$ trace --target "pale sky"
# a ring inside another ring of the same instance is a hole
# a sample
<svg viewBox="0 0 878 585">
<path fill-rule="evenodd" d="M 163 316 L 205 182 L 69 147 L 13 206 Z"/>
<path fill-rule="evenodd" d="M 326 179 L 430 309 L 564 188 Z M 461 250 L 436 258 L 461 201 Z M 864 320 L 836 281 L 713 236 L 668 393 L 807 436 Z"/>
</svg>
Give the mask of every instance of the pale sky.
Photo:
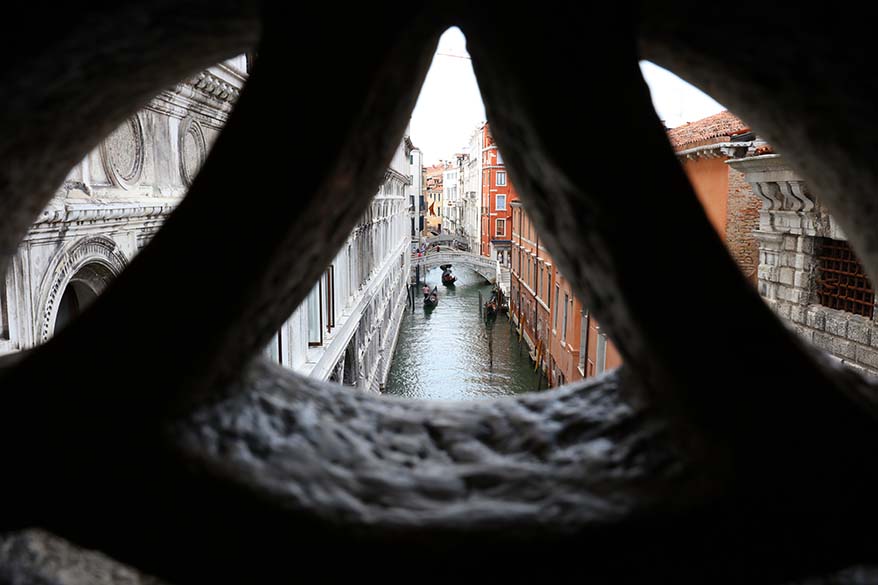
<svg viewBox="0 0 878 585">
<path fill-rule="evenodd" d="M 442 159 L 450 160 L 455 153 L 463 152 L 474 129 L 487 118 L 466 46 L 465 37 L 460 29 L 453 27 L 442 35 L 431 67 L 428 73 L 411 119 L 411 141 L 423 152 L 425 167 Z M 652 94 L 653 104 L 660 118 L 669 128 L 697 120 L 726 109 L 711 98 L 673 74 L 647 61 L 641 61 L 641 70 Z"/>
</svg>

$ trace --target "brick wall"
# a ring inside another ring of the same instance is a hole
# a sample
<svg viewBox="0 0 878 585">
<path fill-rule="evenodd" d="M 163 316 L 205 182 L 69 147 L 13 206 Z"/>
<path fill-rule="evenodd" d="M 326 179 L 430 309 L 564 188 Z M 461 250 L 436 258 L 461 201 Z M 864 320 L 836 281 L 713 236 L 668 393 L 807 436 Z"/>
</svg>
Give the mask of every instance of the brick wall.
<svg viewBox="0 0 878 585">
<path fill-rule="evenodd" d="M 755 284 L 757 279 L 757 274 L 759 263 L 759 245 L 753 233 L 759 226 L 759 214 L 761 206 L 761 199 L 754 194 L 750 185 L 742 173 L 730 168 L 728 178 L 728 204 L 726 234 L 726 245 L 745 276 Z"/>
</svg>

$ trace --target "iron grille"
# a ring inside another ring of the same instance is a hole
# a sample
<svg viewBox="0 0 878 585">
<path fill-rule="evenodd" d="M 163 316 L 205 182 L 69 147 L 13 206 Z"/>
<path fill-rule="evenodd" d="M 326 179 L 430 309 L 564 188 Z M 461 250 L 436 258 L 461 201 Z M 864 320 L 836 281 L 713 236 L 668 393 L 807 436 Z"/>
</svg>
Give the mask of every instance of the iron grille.
<svg viewBox="0 0 878 585">
<path fill-rule="evenodd" d="M 847 242 L 828 238 L 817 238 L 818 271 L 817 290 L 820 305 L 846 311 L 871 318 L 874 306 L 874 290 L 865 273 L 862 265 Z"/>
</svg>

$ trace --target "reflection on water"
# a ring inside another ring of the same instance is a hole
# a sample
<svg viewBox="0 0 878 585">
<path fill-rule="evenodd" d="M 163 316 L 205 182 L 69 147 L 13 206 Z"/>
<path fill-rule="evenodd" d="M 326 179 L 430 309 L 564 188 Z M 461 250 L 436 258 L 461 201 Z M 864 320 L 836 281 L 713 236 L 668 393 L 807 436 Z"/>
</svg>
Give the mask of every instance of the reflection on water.
<svg viewBox="0 0 878 585">
<path fill-rule="evenodd" d="M 475 399 L 515 394 L 537 390 L 537 375 L 530 362 L 525 343 L 519 343 L 506 315 L 501 314 L 487 323 L 479 314 L 479 291 L 484 303 L 490 296 L 492 286 L 469 269 L 460 268 L 453 271 L 458 278 L 455 288 L 440 285 L 441 270 L 435 269 L 428 273 L 427 282 L 431 288 L 438 285 L 439 303 L 433 310 L 423 308 L 423 295 L 417 292 L 414 311 L 409 307 L 403 316 L 397 345 L 385 389 L 385 394 L 424 399 Z"/>
</svg>

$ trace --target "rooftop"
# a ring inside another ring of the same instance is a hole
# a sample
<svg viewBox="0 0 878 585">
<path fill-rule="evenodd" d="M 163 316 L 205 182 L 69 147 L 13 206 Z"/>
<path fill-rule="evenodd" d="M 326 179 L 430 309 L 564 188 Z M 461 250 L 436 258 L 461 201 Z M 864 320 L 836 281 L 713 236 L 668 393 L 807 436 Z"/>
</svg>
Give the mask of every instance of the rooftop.
<svg viewBox="0 0 878 585">
<path fill-rule="evenodd" d="M 668 136 L 672 146 L 677 151 L 711 143 L 728 141 L 732 136 L 749 131 L 749 126 L 728 111 L 724 111 L 708 117 L 676 127 L 668 131 Z"/>
</svg>

